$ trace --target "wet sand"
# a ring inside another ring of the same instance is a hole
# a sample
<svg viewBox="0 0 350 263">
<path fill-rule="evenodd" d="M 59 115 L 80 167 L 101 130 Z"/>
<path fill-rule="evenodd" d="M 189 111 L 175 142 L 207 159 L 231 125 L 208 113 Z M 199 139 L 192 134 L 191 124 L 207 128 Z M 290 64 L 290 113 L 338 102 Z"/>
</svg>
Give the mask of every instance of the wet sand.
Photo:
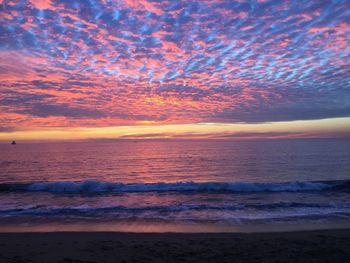
<svg viewBox="0 0 350 263">
<path fill-rule="evenodd" d="M 168 262 L 297 262 L 350 262 L 350 228 L 341 230 L 325 230 L 294 232 L 272 233 L 190 233 L 186 234 L 174 233 L 127 233 L 105 232 L 61 232 L 39 233 L 0 233 L 0 262 Z"/>
</svg>

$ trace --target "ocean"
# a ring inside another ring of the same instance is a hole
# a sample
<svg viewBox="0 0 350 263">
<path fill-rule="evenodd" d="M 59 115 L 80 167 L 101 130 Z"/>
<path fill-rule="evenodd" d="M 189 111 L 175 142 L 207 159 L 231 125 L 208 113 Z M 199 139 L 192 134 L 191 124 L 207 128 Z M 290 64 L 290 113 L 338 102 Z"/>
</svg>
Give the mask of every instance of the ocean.
<svg viewBox="0 0 350 263">
<path fill-rule="evenodd" d="M 74 230 L 85 231 L 112 231 L 161 232 L 175 231 L 192 232 L 258 231 L 283 229 L 326 228 L 350 225 L 350 140 L 338 139 L 300 139 L 296 140 L 248 140 L 244 141 L 216 140 L 116 140 L 72 142 L 19 143 L 15 145 L 0 143 L 0 231 L 44 231 L 48 230 L 63 231 Z"/>
</svg>

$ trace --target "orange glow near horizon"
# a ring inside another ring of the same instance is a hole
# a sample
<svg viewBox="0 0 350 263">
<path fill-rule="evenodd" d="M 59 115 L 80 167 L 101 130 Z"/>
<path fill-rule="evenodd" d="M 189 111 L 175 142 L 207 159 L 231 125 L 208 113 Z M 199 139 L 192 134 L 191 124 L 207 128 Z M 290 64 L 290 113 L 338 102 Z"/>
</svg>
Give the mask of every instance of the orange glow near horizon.
<svg viewBox="0 0 350 263">
<path fill-rule="evenodd" d="M 119 126 L 91 128 L 65 128 L 37 129 L 8 132 L 0 132 L 0 141 L 19 140 L 69 140 L 92 139 L 161 139 L 165 138 L 210 139 L 261 139 L 265 138 L 269 139 L 278 138 L 312 138 L 335 137 L 349 137 L 350 133 L 350 118 L 333 118 L 331 119 L 301 121 L 277 122 L 251 124 L 239 123 L 234 124 L 220 123 L 175 124 L 174 125 L 130 126 Z"/>
</svg>

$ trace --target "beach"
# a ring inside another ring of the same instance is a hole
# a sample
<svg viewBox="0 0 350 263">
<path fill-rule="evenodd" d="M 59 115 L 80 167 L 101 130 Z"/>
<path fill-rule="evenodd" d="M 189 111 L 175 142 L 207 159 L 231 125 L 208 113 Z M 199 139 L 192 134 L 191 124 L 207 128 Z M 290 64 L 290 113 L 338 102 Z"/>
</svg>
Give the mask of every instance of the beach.
<svg viewBox="0 0 350 263">
<path fill-rule="evenodd" d="M 59 232 L 37 233 L 0 233 L 0 262 L 7 262 L 147 262 L 309 262 L 350 262 L 350 229 L 338 229 L 336 230 L 323 230 L 292 232 L 248 233 L 129 233 L 107 232 Z"/>
</svg>

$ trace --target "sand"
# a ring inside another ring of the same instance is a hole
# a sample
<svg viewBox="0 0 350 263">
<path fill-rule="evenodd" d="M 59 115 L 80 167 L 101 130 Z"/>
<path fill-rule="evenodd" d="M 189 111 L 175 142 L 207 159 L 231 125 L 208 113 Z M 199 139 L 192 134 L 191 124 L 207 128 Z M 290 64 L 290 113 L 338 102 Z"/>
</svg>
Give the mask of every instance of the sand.
<svg viewBox="0 0 350 263">
<path fill-rule="evenodd" d="M 295 232 L 273 233 L 252 233 L 248 234 L 238 233 L 181 234 L 177 233 L 127 233 L 105 232 L 62 232 L 40 233 L 0 233 L 0 262 L 168 262 L 260 262 L 343 262 L 350 263 L 350 228 L 342 230 L 326 230 Z"/>
</svg>

